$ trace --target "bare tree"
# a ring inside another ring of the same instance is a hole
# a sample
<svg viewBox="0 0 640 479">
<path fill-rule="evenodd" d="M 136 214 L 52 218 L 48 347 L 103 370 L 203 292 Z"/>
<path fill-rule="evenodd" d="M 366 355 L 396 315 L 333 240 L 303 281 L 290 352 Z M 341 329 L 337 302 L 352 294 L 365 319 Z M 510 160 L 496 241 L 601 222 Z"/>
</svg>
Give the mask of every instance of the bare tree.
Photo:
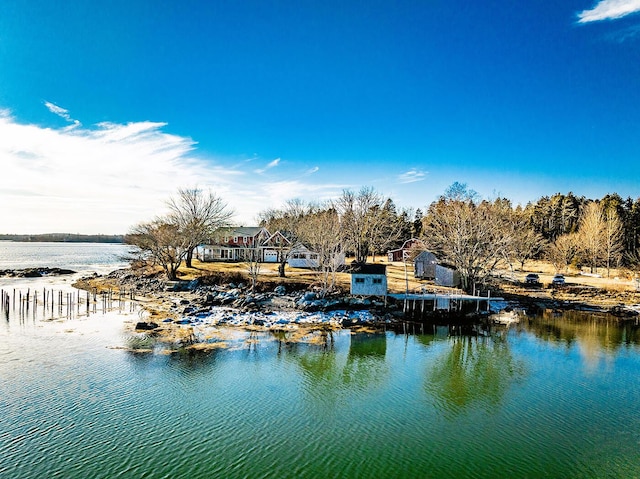
<svg viewBox="0 0 640 479">
<path fill-rule="evenodd" d="M 311 213 L 311 206 L 307 206 L 301 199 L 294 199 L 286 202 L 283 208 L 279 209 L 269 209 L 262 212 L 259 215 L 261 225 L 265 226 L 272 232 L 280 232 L 286 240 L 279 242 L 276 246 L 279 258 L 279 266 L 278 271 L 280 277 L 285 277 L 285 269 L 288 258 L 289 259 L 294 247 L 300 240 L 300 227 L 305 215 Z"/>
<path fill-rule="evenodd" d="M 125 236 L 125 243 L 137 246 L 155 263 L 161 266 L 169 280 L 176 280 L 178 269 L 187 251 L 187 247 L 186 238 L 179 225 L 172 223 L 168 218 L 160 218 L 148 223 L 141 223 L 133 227 L 130 233 Z"/>
<path fill-rule="evenodd" d="M 525 215 L 521 213 L 514 212 L 512 223 L 513 240 L 511 244 L 510 255 L 520 263 L 520 269 L 523 270 L 526 261 L 535 257 L 544 249 L 545 241 L 542 235 L 534 231 Z"/>
<path fill-rule="evenodd" d="M 374 208 L 371 212 L 371 227 L 369 233 L 369 242 L 371 255 L 374 262 L 377 251 L 383 253 L 393 245 L 397 244 L 399 240 L 408 238 L 402 236 L 410 233 L 410 225 L 408 221 L 405 221 L 409 216 L 408 212 L 404 212 L 400 215 L 397 214 L 395 206 L 392 200 L 389 197 L 385 202 L 382 208 Z"/>
<path fill-rule="evenodd" d="M 602 258 L 605 247 L 604 243 L 605 233 L 605 221 L 601 205 L 596 202 L 591 202 L 586 205 L 585 209 L 580 221 L 579 232 L 581 241 L 582 249 L 589 261 L 591 273 L 596 272 L 598 264 Z"/>
<path fill-rule="evenodd" d="M 382 205 L 382 198 L 372 187 L 363 187 L 357 194 L 350 190 L 344 190 L 341 197 L 335 203 L 335 209 L 339 214 L 341 226 L 341 230 L 346 247 L 353 251 L 357 262 L 366 262 L 371 246 L 371 239 L 377 225 Z"/>
<path fill-rule="evenodd" d="M 611 263 L 614 262 L 618 264 L 622 257 L 623 251 L 623 247 L 624 233 L 623 226 L 616 209 L 613 206 L 606 209 L 604 216 L 604 229 L 603 233 L 604 253 L 606 261 L 607 275 L 609 278 L 610 274 Z"/>
<path fill-rule="evenodd" d="M 463 288 L 468 291 L 472 290 L 477 283 L 483 282 L 505 256 L 512 239 L 506 226 L 503 211 L 503 205 L 496 203 L 482 202 L 476 205 L 472 198 L 476 196 L 464 191 L 467 186 L 456 184 L 464 188 L 455 188 L 453 197 L 444 196 L 432 204 L 423 220 L 424 226 L 423 240 L 441 260 L 456 267 L 461 276 Z"/>
<path fill-rule="evenodd" d="M 557 271 L 567 271 L 568 267 L 576 256 L 580 250 L 579 238 L 577 233 L 572 233 L 559 236 L 551 243 L 547 246 L 545 256 L 554 266 Z"/>
<path fill-rule="evenodd" d="M 261 269 L 261 262 L 260 249 L 258 245 L 251 245 L 243 249 L 243 257 L 247 266 L 247 272 L 249 276 L 251 283 L 251 291 L 255 291 L 259 274 Z"/>
<path fill-rule="evenodd" d="M 195 186 L 194 188 L 179 188 L 177 197 L 170 199 L 167 203 L 170 209 L 170 222 L 177 224 L 185 238 L 185 246 L 186 250 L 185 261 L 187 267 L 192 267 L 192 259 L 195 248 L 206 240 L 219 228 L 228 226 L 233 213 L 224 201 L 210 190 L 206 193 Z"/>
<path fill-rule="evenodd" d="M 340 231 L 341 227 L 339 217 L 335 209 L 328 207 L 313 208 L 313 212 L 305 215 L 299 226 L 300 239 L 314 252 L 318 254 L 318 269 L 321 273 L 322 289 L 323 295 L 334 289 L 336 273 L 342 263 L 343 253 Z"/>
</svg>

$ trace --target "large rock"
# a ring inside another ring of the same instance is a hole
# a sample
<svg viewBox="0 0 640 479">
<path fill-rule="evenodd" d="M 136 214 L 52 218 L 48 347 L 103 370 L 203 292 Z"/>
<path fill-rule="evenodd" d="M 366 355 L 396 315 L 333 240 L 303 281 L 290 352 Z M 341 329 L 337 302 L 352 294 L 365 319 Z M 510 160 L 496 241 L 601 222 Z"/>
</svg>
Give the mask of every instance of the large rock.
<svg viewBox="0 0 640 479">
<path fill-rule="evenodd" d="M 158 324 L 153 322 L 137 322 L 135 328 L 137 330 L 153 330 L 157 328 L 158 328 Z"/>
</svg>

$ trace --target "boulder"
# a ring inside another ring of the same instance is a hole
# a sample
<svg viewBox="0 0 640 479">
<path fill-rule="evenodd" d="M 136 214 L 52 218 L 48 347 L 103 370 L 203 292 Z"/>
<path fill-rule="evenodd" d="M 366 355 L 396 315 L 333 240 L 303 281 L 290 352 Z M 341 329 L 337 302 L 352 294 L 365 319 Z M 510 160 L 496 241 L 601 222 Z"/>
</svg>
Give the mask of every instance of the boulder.
<svg viewBox="0 0 640 479">
<path fill-rule="evenodd" d="M 135 328 L 137 330 L 152 330 L 158 328 L 158 324 L 153 322 L 137 322 Z"/>
</svg>

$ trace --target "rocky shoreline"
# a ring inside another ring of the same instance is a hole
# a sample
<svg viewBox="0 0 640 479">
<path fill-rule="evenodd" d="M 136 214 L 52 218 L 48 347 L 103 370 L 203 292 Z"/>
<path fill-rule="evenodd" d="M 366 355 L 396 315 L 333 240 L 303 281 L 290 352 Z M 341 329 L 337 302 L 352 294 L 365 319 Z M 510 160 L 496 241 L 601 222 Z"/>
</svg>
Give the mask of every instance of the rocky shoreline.
<svg viewBox="0 0 640 479">
<path fill-rule="evenodd" d="M 323 297 L 316 291 L 278 284 L 271 291 L 251 291 L 248 285 L 240 282 L 217 284 L 209 277 L 188 281 L 165 281 L 160 275 L 148 276 L 137 275 L 126 269 L 115 271 L 106 276 L 95 275 L 81 279 L 74 286 L 82 289 L 99 290 L 110 289 L 124 291 L 136 298 L 156 321 L 165 322 L 172 321 L 182 323 L 193 322 L 206 316 L 218 324 L 271 326 L 275 322 L 282 325 L 289 322 L 313 324 L 351 325 L 355 323 L 373 324 L 387 322 L 402 314 L 396 305 L 379 300 L 352 296 L 347 294 L 335 293 Z M 292 319 L 285 322 L 283 315 Z"/>
<path fill-rule="evenodd" d="M 132 328 L 139 333 L 149 335 L 170 348 L 190 348 L 205 349 L 219 347 L 219 337 L 223 328 L 240 328 L 244 330 L 283 333 L 290 341 L 309 341 L 316 332 L 347 328 L 368 328 L 378 330 L 411 321 L 458 321 L 470 324 L 492 319 L 496 313 L 518 309 L 530 313 L 545 309 L 562 310 L 578 310 L 611 314 L 622 320 L 638 317 L 638 309 L 622 304 L 608 307 L 576 301 L 568 301 L 551 292 L 547 296 L 539 294 L 529 296 L 510 293 L 503 294 L 505 301 L 492 306 L 492 311 L 453 313 L 439 310 L 422 314 L 418 320 L 403 309 L 403 302 L 391 299 L 355 297 L 344 293 L 336 293 L 325 296 L 307 285 L 269 284 L 270 290 L 251 291 L 249 286 L 240 282 L 228 282 L 222 277 L 208 276 L 188 281 L 167 281 L 159 274 L 143 275 L 124 268 L 103 276 L 94 275 L 80 279 L 74 286 L 82 289 L 102 291 L 107 289 L 123 292 L 141 305 L 144 311 Z"/>
</svg>

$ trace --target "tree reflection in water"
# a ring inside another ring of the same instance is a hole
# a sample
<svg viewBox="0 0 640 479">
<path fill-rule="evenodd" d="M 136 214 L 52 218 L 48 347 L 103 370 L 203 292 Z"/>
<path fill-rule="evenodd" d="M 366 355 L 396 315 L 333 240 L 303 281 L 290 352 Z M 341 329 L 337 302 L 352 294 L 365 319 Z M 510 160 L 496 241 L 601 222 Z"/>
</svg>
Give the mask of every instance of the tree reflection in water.
<svg viewBox="0 0 640 479">
<path fill-rule="evenodd" d="M 617 351 L 623 348 L 637 348 L 640 344 L 640 326 L 637 321 L 622 321 L 618 318 L 607 314 L 578 311 L 559 311 L 548 310 L 537 316 L 529 318 L 521 323 L 517 328 L 532 332 L 538 337 L 547 341 L 565 346 L 568 351 L 576 347 L 583 361 L 584 368 L 588 371 L 593 371 L 597 370 L 601 362 L 613 357 Z"/>
<path fill-rule="evenodd" d="M 425 386 L 426 392 L 434 399 L 436 407 L 445 413 L 456 415 L 473 405 L 484 404 L 488 410 L 500 403 L 510 385 L 524 376 L 525 369 L 523 363 L 514 359 L 506 339 L 496 336 L 487 337 L 455 336 L 447 340 L 450 346 L 445 354 L 436 360 L 432 367 L 428 370 Z"/>
</svg>

